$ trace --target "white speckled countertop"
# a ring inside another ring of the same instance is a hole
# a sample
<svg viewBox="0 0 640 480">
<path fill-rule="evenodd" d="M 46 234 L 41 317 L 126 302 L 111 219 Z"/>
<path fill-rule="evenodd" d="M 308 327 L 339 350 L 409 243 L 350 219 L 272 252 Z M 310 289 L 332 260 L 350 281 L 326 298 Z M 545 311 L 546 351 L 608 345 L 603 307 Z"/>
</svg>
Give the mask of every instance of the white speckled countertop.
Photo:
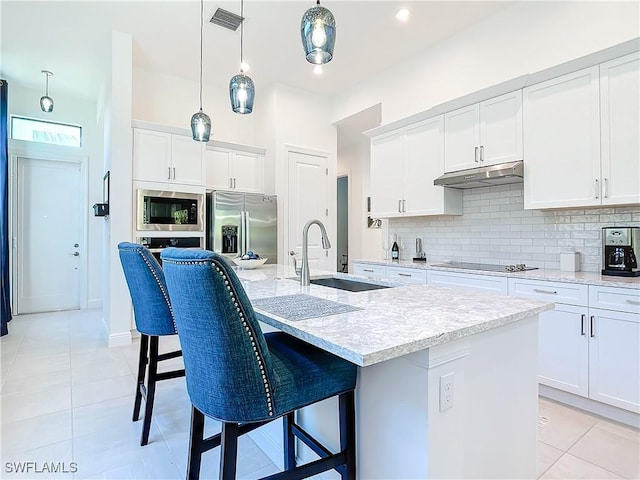
<svg viewBox="0 0 640 480">
<path fill-rule="evenodd" d="M 259 320 L 361 366 L 371 365 L 524 319 L 553 308 L 553 304 L 521 298 L 507 297 L 479 292 L 424 285 L 405 285 L 392 288 L 355 293 L 316 285 L 301 287 L 297 281 L 289 279 L 292 272 L 289 267 L 266 265 L 255 270 L 236 270 L 250 299 L 255 299 L 298 294 L 305 294 L 361 308 L 357 311 L 296 321 L 289 320 L 256 308 Z M 361 281 L 362 277 L 348 276 Z"/>
<path fill-rule="evenodd" d="M 506 276 L 510 278 L 521 278 L 535 280 L 565 282 L 593 285 L 640 289 L 640 277 L 608 276 L 593 272 L 570 272 L 557 270 L 539 269 L 531 270 L 520 272 L 503 272 L 476 270 L 472 269 L 453 268 L 441 266 L 442 262 L 438 262 L 437 265 L 421 262 L 415 262 L 408 260 L 396 261 L 386 260 L 370 260 L 360 259 L 353 262 L 380 265 L 443 271 L 448 271 L 462 273 L 468 273 L 497 276 Z"/>
</svg>

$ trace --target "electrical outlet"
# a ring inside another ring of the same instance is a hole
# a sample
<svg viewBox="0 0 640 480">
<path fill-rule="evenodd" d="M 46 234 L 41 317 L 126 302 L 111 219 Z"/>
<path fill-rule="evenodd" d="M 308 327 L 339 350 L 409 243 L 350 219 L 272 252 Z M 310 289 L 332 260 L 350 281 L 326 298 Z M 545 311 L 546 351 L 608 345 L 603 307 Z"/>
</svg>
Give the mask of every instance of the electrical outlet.
<svg viewBox="0 0 640 480">
<path fill-rule="evenodd" d="M 443 411 L 453 407 L 454 397 L 454 372 L 450 372 L 450 373 L 440 376 L 439 403 L 440 411 Z"/>
</svg>

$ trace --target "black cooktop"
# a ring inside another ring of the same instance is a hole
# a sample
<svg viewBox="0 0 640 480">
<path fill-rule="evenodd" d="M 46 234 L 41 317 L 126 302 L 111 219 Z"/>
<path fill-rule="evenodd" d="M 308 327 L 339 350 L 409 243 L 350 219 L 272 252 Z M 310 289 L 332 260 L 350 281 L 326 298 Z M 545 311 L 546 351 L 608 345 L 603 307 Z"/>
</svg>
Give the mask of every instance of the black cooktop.
<svg viewBox="0 0 640 480">
<path fill-rule="evenodd" d="M 450 262 L 452 263 L 435 264 L 432 266 L 437 267 L 455 268 L 484 271 L 501 272 L 507 272 L 507 273 L 537 269 L 539 267 L 531 267 L 524 264 L 497 265 L 491 264 L 485 264 L 465 262 Z"/>
</svg>

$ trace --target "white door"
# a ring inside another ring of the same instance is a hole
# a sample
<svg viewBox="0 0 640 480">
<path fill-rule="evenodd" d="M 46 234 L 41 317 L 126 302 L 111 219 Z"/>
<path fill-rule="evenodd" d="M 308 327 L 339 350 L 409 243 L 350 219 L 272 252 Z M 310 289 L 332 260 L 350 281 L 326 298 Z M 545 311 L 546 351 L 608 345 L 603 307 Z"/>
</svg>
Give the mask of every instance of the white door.
<svg viewBox="0 0 640 480">
<path fill-rule="evenodd" d="M 18 314 L 58 310 L 80 309 L 80 258 L 82 234 L 83 196 L 82 170 L 80 163 L 18 157 L 17 162 L 16 206 L 17 216 L 16 222 L 17 252 L 16 282 L 17 288 L 16 305 Z"/>
<path fill-rule="evenodd" d="M 289 149 L 288 154 L 289 175 L 288 202 L 289 217 L 288 222 L 288 240 L 289 250 L 295 250 L 299 259 L 302 254 L 302 230 L 307 221 L 314 219 L 320 220 L 324 224 L 330 238 L 335 239 L 331 227 L 328 223 L 328 187 L 327 156 L 297 151 Z M 334 271 L 336 266 L 329 262 L 328 252 L 322 249 L 320 230 L 318 226 L 312 225 L 309 230 L 308 243 L 309 266 L 311 275 L 320 270 Z"/>
</svg>

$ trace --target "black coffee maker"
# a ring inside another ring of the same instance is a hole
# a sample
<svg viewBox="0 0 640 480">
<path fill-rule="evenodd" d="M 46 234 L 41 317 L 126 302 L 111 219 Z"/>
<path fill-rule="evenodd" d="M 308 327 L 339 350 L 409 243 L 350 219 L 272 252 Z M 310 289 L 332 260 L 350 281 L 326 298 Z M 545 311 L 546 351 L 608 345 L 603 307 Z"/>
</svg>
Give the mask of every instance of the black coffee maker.
<svg viewBox="0 0 640 480">
<path fill-rule="evenodd" d="M 631 276 L 640 276 L 640 270 L 637 263 L 636 254 L 640 237 L 640 227 L 603 227 L 602 237 L 603 239 L 603 264 L 602 275 Z"/>
</svg>

